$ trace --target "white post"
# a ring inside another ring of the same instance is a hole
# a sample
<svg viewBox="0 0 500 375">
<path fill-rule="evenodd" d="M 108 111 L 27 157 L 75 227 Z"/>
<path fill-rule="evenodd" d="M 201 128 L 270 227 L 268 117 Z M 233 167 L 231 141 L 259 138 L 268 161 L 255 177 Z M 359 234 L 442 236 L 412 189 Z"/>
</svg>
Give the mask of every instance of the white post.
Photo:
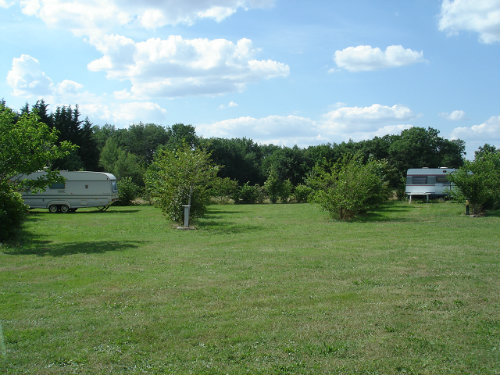
<svg viewBox="0 0 500 375">
<path fill-rule="evenodd" d="M 189 228 L 190 206 L 191 208 L 191 198 L 193 190 L 193 187 L 191 186 L 187 205 L 183 205 L 184 209 L 184 228 Z"/>
<path fill-rule="evenodd" d="M 184 209 L 184 228 L 188 228 L 189 226 L 189 221 L 190 209 L 190 205 L 183 205 Z"/>
</svg>

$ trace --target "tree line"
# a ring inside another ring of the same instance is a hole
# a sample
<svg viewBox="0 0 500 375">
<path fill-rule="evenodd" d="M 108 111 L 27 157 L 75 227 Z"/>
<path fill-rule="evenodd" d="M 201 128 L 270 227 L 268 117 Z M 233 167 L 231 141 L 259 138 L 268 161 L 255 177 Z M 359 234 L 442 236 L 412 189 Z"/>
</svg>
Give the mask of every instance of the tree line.
<svg viewBox="0 0 500 375">
<path fill-rule="evenodd" d="M 360 153 L 365 163 L 369 158 L 387 161 L 389 185 L 393 188 L 398 188 L 408 168 L 433 167 L 445 166 L 449 168 L 458 168 L 464 164 L 465 144 L 463 140 L 449 140 L 439 136 L 439 129 L 415 127 L 403 131 L 398 135 L 388 135 L 358 142 L 352 141 L 337 143 L 331 143 L 303 148 L 278 146 L 270 144 L 259 144 L 248 138 L 204 138 L 197 135 L 193 125 L 177 124 L 166 126 L 150 123 L 138 123 L 123 129 L 107 124 L 103 126 L 93 125 L 88 118 L 82 120 L 78 107 L 65 106 L 56 108 L 55 112 L 49 113 L 48 105 L 42 99 L 30 108 L 27 104 L 19 114 L 36 113 L 42 122 L 52 129 L 57 129 L 59 143 L 67 140 L 78 147 L 67 156 L 54 162 L 54 168 L 72 170 L 83 170 L 106 171 L 115 174 L 118 179 L 128 177 L 139 186 L 144 186 L 144 174 L 151 163 L 156 152 L 161 148 L 174 149 L 186 144 L 193 148 L 200 147 L 209 153 L 213 162 L 221 167 L 217 176 L 237 181 L 239 186 L 246 184 L 263 186 L 270 176 L 282 181 L 289 181 L 293 187 L 303 184 L 310 173 L 317 164 L 332 164 L 342 159 L 344 155 Z"/>
</svg>

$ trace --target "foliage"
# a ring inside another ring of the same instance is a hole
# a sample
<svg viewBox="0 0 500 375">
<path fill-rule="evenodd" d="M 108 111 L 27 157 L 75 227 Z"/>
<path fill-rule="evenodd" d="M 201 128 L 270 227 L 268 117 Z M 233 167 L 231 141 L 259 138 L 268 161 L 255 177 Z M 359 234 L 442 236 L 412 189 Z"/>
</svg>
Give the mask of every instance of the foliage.
<svg viewBox="0 0 500 375">
<path fill-rule="evenodd" d="M 304 184 L 300 184 L 295 187 L 294 192 L 294 197 L 297 203 L 305 203 L 309 201 L 309 197 L 311 196 L 313 192 L 312 188 Z"/>
<path fill-rule="evenodd" d="M 370 159 L 387 160 L 385 175 L 392 189 L 401 189 L 401 178 L 405 176 L 408 168 L 447 166 L 451 168 L 458 168 L 463 164 L 464 142 L 460 140 L 450 141 L 439 136 L 439 131 L 435 129 L 415 127 L 405 130 L 399 135 L 388 135 L 358 142 L 351 141 L 313 146 L 304 149 L 297 147 L 284 147 L 258 144 L 249 138 L 235 138 L 231 139 L 217 138 L 204 139 L 197 136 L 194 126 L 180 123 L 169 126 L 138 123 L 124 129 L 118 129 L 113 125 L 93 126 L 88 119 L 82 121 L 78 107 L 65 106 L 57 107 L 54 113 L 49 113 L 49 106 L 41 99 L 30 109 L 28 104 L 22 110 L 24 114 L 35 113 L 40 117 L 40 121 L 59 131 L 58 142 L 66 140 L 78 145 L 79 149 L 74 149 L 62 160 L 56 161 L 53 165 L 60 168 L 75 170 L 79 169 L 98 170 L 103 168 L 119 177 L 132 177 L 133 181 L 140 186 L 144 185 L 143 174 L 152 161 L 157 150 L 164 147 L 174 150 L 186 143 L 192 148 L 202 147 L 209 152 L 215 164 L 225 166 L 218 171 L 218 177 L 236 180 L 240 186 L 246 183 L 264 185 L 272 170 L 280 181 L 290 180 L 293 187 L 303 183 L 319 161 L 323 160 L 330 165 L 341 160 L 344 155 L 360 152 L 365 163 Z M 115 145 L 110 149 L 106 146 L 107 142 L 111 142 Z M 272 194 L 275 201 L 280 200 Z"/>
<path fill-rule="evenodd" d="M 258 203 L 262 203 L 265 197 L 264 192 L 260 185 L 256 184 L 252 185 L 248 182 L 241 186 L 238 193 L 235 197 L 235 203 L 252 204 Z"/>
<path fill-rule="evenodd" d="M 462 154 L 464 154 L 465 146 L 464 142 L 460 140 L 450 141 L 439 137 L 439 131 L 435 129 L 431 128 L 412 127 L 403 131 L 400 136 L 395 137 L 389 147 L 389 158 L 392 162 L 403 175 L 408 168 L 436 167 L 445 166 L 451 168 L 456 168 L 461 166 L 463 162 Z"/>
<path fill-rule="evenodd" d="M 330 171 L 324 171 L 318 174 L 314 179 L 314 184 L 319 188 L 315 193 L 315 199 L 334 219 L 343 220 L 349 220 L 366 211 L 376 207 L 388 198 L 388 191 L 384 176 L 385 162 L 370 160 L 363 164 L 362 156 L 359 152 L 353 156 L 347 155 L 338 162 L 334 164 Z"/>
<path fill-rule="evenodd" d="M 121 179 L 125 177 L 130 177 L 134 183 L 140 186 L 144 185 L 143 178 L 144 170 L 140 163 L 139 159 L 136 155 L 126 151 L 118 145 L 117 141 L 113 138 L 108 138 L 101 152 L 100 160 L 100 164 L 104 169 L 104 170 L 113 174 L 117 179 Z"/>
<path fill-rule="evenodd" d="M 14 236 L 26 215 L 27 207 L 24 203 L 20 194 L 12 189 L 11 185 L 4 181 L 0 181 L 0 241 L 4 241 Z"/>
<path fill-rule="evenodd" d="M 39 117 L 34 113 L 26 113 L 19 117 L 10 109 L 0 104 L 0 179 L 2 183 L 19 174 L 28 174 L 51 166 L 54 161 L 67 155 L 76 148 L 68 142 L 64 141 L 58 146 L 57 144 L 58 136 L 57 130 L 49 128 L 46 124 L 39 122 Z M 37 189 L 42 189 L 49 184 L 60 180 L 58 173 L 50 170 L 46 175 L 37 180 L 31 181 L 11 181 L 19 188 L 27 187 Z"/>
<path fill-rule="evenodd" d="M 123 177 L 118 183 L 118 195 L 119 199 L 117 203 L 120 205 L 126 206 L 131 205 L 133 200 L 137 197 L 140 191 L 139 186 L 134 183 L 131 177 Z"/>
<path fill-rule="evenodd" d="M 69 154 L 75 147 L 68 142 L 64 141 L 58 146 L 58 132 L 40 121 L 36 113 L 25 113 L 19 117 L 2 102 L 0 108 L 0 206 L 1 240 L 8 238 L 18 229 L 24 216 L 25 207 L 19 194 L 14 190 L 30 188 L 34 190 L 41 190 L 49 184 L 60 180 L 60 175 L 55 171 L 48 170 L 47 174 L 36 180 L 24 180 L 21 175 L 28 174 L 51 166 L 54 161 Z"/>
<path fill-rule="evenodd" d="M 268 179 L 265 181 L 264 186 L 265 191 L 267 194 L 272 204 L 276 204 L 279 197 L 281 186 L 282 185 L 275 170 L 273 169 L 270 173 Z"/>
<path fill-rule="evenodd" d="M 304 151 L 295 146 L 292 148 L 284 147 L 275 149 L 269 157 L 265 158 L 263 164 L 263 168 L 267 171 L 269 176 L 272 173 L 281 181 L 289 180 L 294 186 L 302 182 L 309 167 Z"/>
<path fill-rule="evenodd" d="M 193 149 L 187 146 L 173 150 L 165 148 L 156 154 L 153 162 L 148 169 L 145 176 L 147 190 L 166 216 L 173 221 L 181 223 L 183 219 L 183 205 L 191 204 L 191 217 L 196 218 L 204 214 L 211 195 L 213 185 L 217 175 L 218 167 L 212 164 L 209 153 L 200 149 Z"/>
<path fill-rule="evenodd" d="M 290 180 L 281 180 L 278 175 L 278 174 L 274 168 L 270 171 L 268 178 L 264 184 L 264 190 L 267 194 L 270 200 L 274 204 L 280 199 L 283 203 L 287 203 L 291 195 L 293 188 L 293 186 Z"/>
<path fill-rule="evenodd" d="M 454 199 L 459 200 L 468 199 L 471 205 L 474 214 L 480 214 L 484 209 L 499 208 L 500 206 L 500 152 L 488 150 L 480 150 L 476 155 L 474 161 L 465 161 L 464 165 L 453 173 L 448 176 L 449 180 L 456 185 L 457 189 L 451 190 L 451 195 Z"/>
<path fill-rule="evenodd" d="M 279 192 L 279 197 L 282 203 L 288 203 L 293 191 L 293 186 L 290 180 L 286 179 L 288 180 L 283 181 L 281 185 L 281 188 Z"/>
<path fill-rule="evenodd" d="M 263 157 L 263 148 L 249 139 L 243 138 L 226 139 L 220 138 L 212 138 L 202 141 L 203 146 L 210 152 L 215 163 L 225 166 L 219 170 L 219 176 L 223 178 L 230 178 L 236 180 L 241 185 L 249 182 L 252 184 L 262 184 L 265 179 L 262 169 Z"/>
<path fill-rule="evenodd" d="M 238 186 L 238 182 L 227 177 L 223 178 L 217 177 L 214 181 L 212 189 L 212 195 L 218 198 L 221 203 L 228 200 L 229 198 L 233 198 L 237 192 L 239 188 Z"/>
</svg>

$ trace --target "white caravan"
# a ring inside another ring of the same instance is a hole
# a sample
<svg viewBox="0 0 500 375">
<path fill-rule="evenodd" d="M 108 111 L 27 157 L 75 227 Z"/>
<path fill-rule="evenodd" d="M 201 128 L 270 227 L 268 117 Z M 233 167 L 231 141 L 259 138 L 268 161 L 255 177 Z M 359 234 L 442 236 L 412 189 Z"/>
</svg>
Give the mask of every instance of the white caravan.
<svg viewBox="0 0 500 375">
<path fill-rule="evenodd" d="M 85 171 L 60 171 L 60 175 L 64 178 L 65 182 L 52 184 L 47 187 L 45 191 L 38 193 L 33 193 L 29 191 L 22 192 L 22 196 L 25 203 L 31 208 L 48 208 L 51 213 L 60 212 L 74 212 L 77 208 L 90 207 L 99 207 L 103 210 L 107 209 L 109 205 L 118 199 L 118 195 L 117 182 L 115 176 L 109 173 Z M 25 179 L 36 179 L 47 172 L 42 171 L 26 175 L 17 176 L 16 180 Z"/>
<path fill-rule="evenodd" d="M 446 196 L 448 193 L 454 186 L 450 181 L 449 183 L 447 176 L 456 170 L 452 168 L 440 167 L 442 168 L 420 168 L 408 169 L 407 176 L 405 193 L 408 195 L 411 203 L 412 196 L 426 196 L 428 201 L 430 197 L 439 197 Z"/>
</svg>

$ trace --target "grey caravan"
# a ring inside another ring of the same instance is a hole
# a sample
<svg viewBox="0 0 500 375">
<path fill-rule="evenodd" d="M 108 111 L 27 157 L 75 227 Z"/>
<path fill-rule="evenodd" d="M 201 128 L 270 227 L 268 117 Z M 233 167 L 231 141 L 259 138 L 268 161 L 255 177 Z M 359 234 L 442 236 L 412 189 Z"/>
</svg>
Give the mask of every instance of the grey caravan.
<svg viewBox="0 0 500 375">
<path fill-rule="evenodd" d="M 110 204 L 119 199 L 118 198 L 117 182 L 115 176 L 109 173 L 86 171 L 60 171 L 61 176 L 66 180 L 61 183 L 56 183 L 47 187 L 45 191 L 38 193 L 33 193 L 29 191 L 22 192 L 22 196 L 25 203 L 31 208 L 47 208 L 51 213 L 60 212 L 74 212 L 77 208 L 92 207 L 98 207 L 104 210 L 108 208 Z M 16 178 L 29 179 L 36 179 L 47 172 L 36 172 L 29 175 L 19 176 Z"/>
<path fill-rule="evenodd" d="M 448 175 L 456 170 L 452 168 L 440 167 L 442 168 L 420 168 L 408 169 L 407 176 L 405 193 L 408 195 L 411 203 L 412 196 L 426 196 L 427 200 L 431 197 L 442 197 L 448 195 L 449 190 L 455 186 L 448 181 Z"/>
</svg>

